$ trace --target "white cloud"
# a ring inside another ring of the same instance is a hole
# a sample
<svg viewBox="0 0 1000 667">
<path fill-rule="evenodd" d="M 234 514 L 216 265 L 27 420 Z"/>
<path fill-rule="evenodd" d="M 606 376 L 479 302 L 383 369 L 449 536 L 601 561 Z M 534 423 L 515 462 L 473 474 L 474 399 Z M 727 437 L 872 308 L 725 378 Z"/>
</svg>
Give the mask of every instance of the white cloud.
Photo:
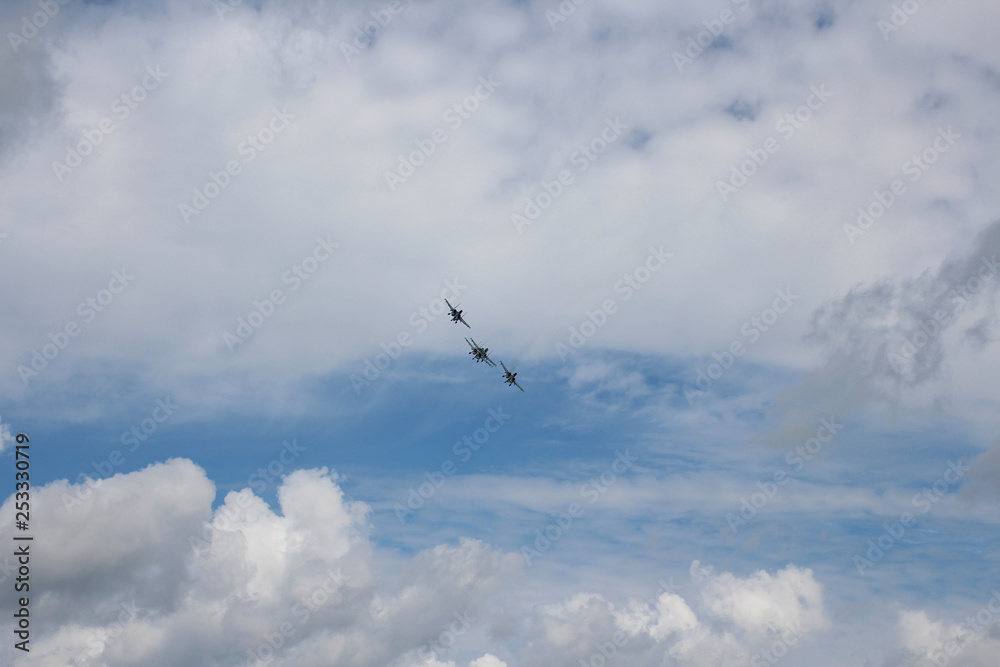
<svg viewBox="0 0 1000 667">
<path fill-rule="evenodd" d="M 716 616 L 730 621 L 750 634 L 757 637 L 780 632 L 791 626 L 810 632 L 826 627 L 822 601 L 822 586 L 814 580 L 811 571 L 789 566 L 774 575 L 761 570 L 744 579 L 738 579 L 730 573 L 723 573 L 711 578 L 703 593 L 703 602 Z"/>
<path fill-rule="evenodd" d="M 662 588 L 648 600 L 630 598 L 617 603 L 600 594 L 579 591 L 560 601 L 544 600 L 549 589 L 540 572 L 520 570 L 521 558 L 470 538 L 425 549 L 412 557 L 391 556 L 371 543 L 368 505 L 346 499 L 335 474 L 323 469 L 299 470 L 283 478 L 275 510 L 248 489 L 229 493 L 218 509 L 209 509 L 216 490 L 202 470 L 186 459 L 176 459 L 106 479 L 71 511 L 63 500 L 89 488 L 58 481 L 35 489 L 33 520 L 55 549 L 38 549 L 32 556 L 33 631 L 30 665 L 63 666 L 82 656 L 102 665 L 242 664 L 254 655 L 278 665 L 430 667 L 573 666 L 596 655 L 614 654 L 629 665 L 745 665 L 747 656 L 794 638 L 785 648 L 806 655 L 828 628 L 822 585 L 810 570 L 793 565 L 739 575 L 692 562 L 691 581 L 676 592 Z M 986 665 L 1000 644 L 986 634 L 975 635 L 959 625 L 931 621 L 923 610 L 900 615 L 897 651 L 920 655 L 957 639 L 969 664 Z M 0 530 L 11 530 L 13 498 L 0 506 Z M 13 664 L 29 664 L 7 645 L 0 656 Z M 502 594 L 512 586 L 532 594 L 511 599 Z M 460 650 L 466 657 L 459 662 L 451 652 Z"/>
<path fill-rule="evenodd" d="M 83 654 L 94 664 L 127 665 L 226 664 L 276 652 L 275 665 L 383 665 L 430 642 L 447 630 L 455 612 L 474 618 L 489 612 L 485 599 L 516 566 L 518 557 L 501 555 L 478 541 L 464 540 L 455 546 L 442 545 L 417 555 L 408 566 L 397 592 L 379 593 L 363 503 L 348 501 L 326 469 L 298 471 L 286 476 L 278 492 L 280 513 L 276 513 L 249 490 L 229 493 L 220 508 L 210 511 L 215 489 L 202 470 L 186 459 L 176 459 L 135 472 L 108 477 L 70 512 L 63 503 L 64 494 L 73 497 L 85 487 L 60 481 L 35 489 L 33 521 L 59 549 L 38 549 L 32 556 L 32 601 L 35 624 L 30 665 L 62 665 Z M 0 508 L 0 526 L 10 529 L 13 519 L 13 498 Z"/>
<path fill-rule="evenodd" d="M 460 278 L 474 326 L 503 354 L 555 356 L 554 346 L 609 297 L 620 307 L 587 345 L 683 356 L 719 352 L 740 336 L 739 324 L 769 303 L 774 290 L 791 286 L 804 300 L 753 348 L 753 358 L 807 367 L 814 355 L 799 339 L 813 307 L 865 280 L 910 266 L 915 255 L 924 266 L 940 261 L 995 211 L 996 137 L 980 99 L 994 94 L 980 68 L 992 60 L 981 26 L 999 10 L 990 2 L 975 2 L 960 13 L 928 6 L 892 42 L 906 57 L 888 53 L 875 27 L 876 9 L 850 2 L 830 5 L 831 25 L 817 33 L 814 1 L 790 0 L 751 6 L 726 35 L 726 48 L 712 48 L 681 74 L 669 57 L 727 3 L 580 8 L 556 33 L 548 27 L 544 1 L 457 8 L 445 3 L 407 3 L 372 45 L 347 64 L 339 48 L 369 16 L 363 7 L 265 2 L 255 9 L 244 4 L 219 20 L 209 3 L 164 2 L 156 12 L 132 5 L 70 5 L 17 57 L 3 62 L 18 103 L 0 123 L 16 127 L 39 118 L 2 156 L 12 166 L 0 186 L 7 213 L 0 279 L 33 272 L 32 288 L 5 294 L 4 310 L 23 313 L 0 334 L 0 359 L 14 369 L 72 319 L 84 328 L 29 386 L 56 386 L 75 372 L 92 374 L 106 362 L 127 375 L 143 367 L 188 405 L 269 401 L 246 389 L 328 372 L 355 372 L 387 342 L 412 329 L 408 317 L 436 295 L 444 278 Z M 943 124 L 953 124 L 964 137 L 856 247 L 844 241 L 841 225 Z M 616 115 L 640 136 L 610 145 L 525 234 L 515 234 L 508 215 L 570 163 L 572 153 Z M 774 131 L 774 120 L 793 110 L 821 83 L 835 95 L 738 193 L 737 209 L 718 200 L 714 183 Z M 394 194 L 387 190 L 382 173 L 444 121 L 443 112 L 472 93 L 479 77 L 491 74 L 502 84 Z M 264 127 L 277 106 L 296 116 L 189 226 L 176 211 L 237 153 L 240 143 Z M 232 356 L 222 338 L 275 288 L 285 288 L 289 300 Z M 117 128 L 61 183 L 52 174 L 52 162 L 109 114 Z M 293 294 L 281 275 L 308 253 L 319 234 L 331 234 L 342 250 Z M 81 323 L 76 304 L 100 291 L 111 269 L 135 271 L 137 280 L 92 322 Z M 613 286 L 643 261 L 650 245 L 662 245 L 675 256 L 628 301 Z M 140 81 L 148 64 L 171 73 L 126 119 L 114 118 L 110 106 Z M 407 351 L 454 352 L 453 341 L 433 325 Z M 938 19 L 970 27 L 969 42 L 925 30 Z M 966 201 L 962 225 L 942 225 L 940 202 Z M 25 389 L 16 372 L 0 377 L 0 392 L 16 396 Z M 636 394 L 646 390 L 640 375 L 607 379 Z M 740 119 L 725 111 L 739 101 L 754 110 L 756 120 Z M 913 40 L 947 44 L 947 54 L 918 49 Z M 6 12 L 13 23 L 35 5 L 24 1 Z M 786 70 L 787 50 L 802 54 L 802 67 Z M 897 234 L 901 219 L 924 234 Z"/>
<path fill-rule="evenodd" d="M 507 663 L 492 655 L 487 654 L 482 657 L 472 661 L 468 667 L 507 667 Z"/>
<path fill-rule="evenodd" d="M 0 452 L 4 451 L 4 450 L 8 444 L 13 442 L 14 440 L 10 432 L 9 425 L 3 422 L 1 417 L 0 420 Z"/>
<path fill-rule="evenodd" d="M 923 661 L 918 664 L 959 665 L 966 667 L 986 667 L 997 664 L 1000 654 L 1000 635 L 997 631 L 997 623 L 1000 619 L 1000 614 L 985 607 L 975 611 L 959 624 L 945 621 L 932 621 L 925 610 L 900 610 L 897 628 L 902 654 L 912 661 Z M 989 620 L 974 627 L 977 613 Z M 1000 608 L 1000 594 L 995 594 L 994 608 Z"/>
<path fill-rule="evenodd" d="M 822 587 L 813 577 L 812 572 L 791 565 L 773 574 L 761 571 L 740 578 L 728 572 L 716 574 L 696 561 L 691 566 L 692 582 L 701 593 L 685 597 L 669 591 L 662 591 L 657 598 L 645 602 L 630 598 L 620 608 L 599 595 L 579 594 L 561 603 L 541 608 L 536 637 L 521 664 L 525 666 L 588 664 L 594 655 L 617 656 L 622 663 L 642 667 L 666 664 L 694 666 L 708 664 L 727 666 L 746 665 L 748 653 L 777 641 L 792 628 L 798 633 L 793 645 L 806 641 L 829 625 L 824 618 Z"/>
</svg>

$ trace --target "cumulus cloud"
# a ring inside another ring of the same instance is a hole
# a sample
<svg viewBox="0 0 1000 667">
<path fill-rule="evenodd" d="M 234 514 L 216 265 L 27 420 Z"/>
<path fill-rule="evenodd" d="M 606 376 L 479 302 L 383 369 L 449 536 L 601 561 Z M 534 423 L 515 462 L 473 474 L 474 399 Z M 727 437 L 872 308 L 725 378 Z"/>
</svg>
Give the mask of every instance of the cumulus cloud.
<svg viewBox="0 0 1000 667">
<path fill-rule="evenodd" d="M 811 570 L 793 565 L 739 575 L 693 561 L 689 583 L 680 588 L 663 584 L 646 599 L 630 598 L 617 602 L 600 593 L 578 592 L 557 602 L 534 597 L 526 607 L 499 594 L 512 584 L 530 590 L 538 587 L 521 568 L 521 558 L 470 538 L 438 545 L 406 558 L 389 557 L 372 542 L 368 505 L 346 498 L 335 473 L 322 469 L 297 470 L 282 479 L 274 509 L 248 489 L 230 492 L 215 510 L 210 509 L 216 488 L 199 467 L 185 459 L 174 459 L 128 474 L 71 484 L 61 480 L 35 489 L 33 520 L 44 538 L 61 548 L 32 551 L 33 636 L 30 661 L 3 646 L 2 659 L 17 665 L 229 665 L 273 665 L 429 667 L 576 667 L 612 657 L 635 667 L 746 665 L 748 657 L 808 653 L 829 628 L 823 586 Z M 933 621 L 926 611 L 901 612 L 897 640 L 885 646 L 901 663 L 958 645 L 966 664 L 985 667 L 999 652 L 1000 602 L 989 600 L 962 622 Z M 13 497 L 0 506 L 0 530 L 12 530 Z M 458 661 L 451 653 L 459 646 L 467 657 Z M 2 607 L 10 614 L 12 601 L 6 597 Z"/>
<path fill-rule="evenodd" d="M 487 654 L 487 655 L 472 661 L 468 667 L 507 667 L 506 663 L 495 656 Z"/>
<path fill-rule="evenodd" d="M 615 655 L 622 663 L 641 667 L 664 665 L 746 665 L 747 655 L 789 637 L 788 650 L 830 626 L 824 615 L 822 588 L 811 571 L 791 565 L 775 573 L 759 571 L 743 578 L 728 572 L 714 573 L 712 568 L 695 561 L 691 567 L 692 582 L 698 592 L 687 597 L 663 590 L 647 601 L 629 599 L 619 607 L 597 594 L 579 594 L 563 602 L 541 608 L 534 641 L 520 664 L 527 666 L 596 664 Z"/>
<path fill-rule="evenodd" d="M 946 665 L 953 664 L 971 667 L 985 667 L 996 664 L 1000 656 L 1000 631 L 996 628 L 1000 617 L 1000 593 L 994 590 L 994 597 L 982 609 L 974 610 L 963 622 L 933 621 L 925 610 L 900 610 L 897 628 L 899 639 L 899 657 L 903 664 L 927 664 Z"/>
<path fill-rule="evenodd" d="M 324 469 L 297 471 L 285 477 L 278 493 L 278 512 L 247 489 L 229 493 L 214 513 L 210 507 L 216 491 L 201 469 L 186 459 L 175 459 L 134 472 L 76 486 L 61 480 L 35 490 L 33 524 L 60 549 L 37 549 L 32 556 L 32 611 L 36 620 L 30 661 L 20 656 L 18 665 L 100 664 L 105 665 L 250 664 L 272 659 L 274 665 L 386 665 L 403 656 L 433 659 L 435 643 L 455 622 L 455 614 L 473 619 L 490 612 L 486 600 L 520 561 L 514 554 L 506 556 L 473 539 L 419 553 L 407 567 L 397 591 L 380 591 L 368 534 L 366 504 L 346 500 L 333 474 Z M 12 497 L 0 509 L 0 527 L 9 533 L 13 520 Z M 12 601 L 7 595 L 3 603 L 9 613 Z M 489 655 L 479 665 L 495 665 Z M 18 657 L 6 646 L 10 661 Z"/>
<path fill-rule="evenodd" d="M 717 617 L 728 620 L 751 636 L 761 637 L 793 627 L 809 632 L 821 629 L 826 625 L 822 601 L 822 586 L 814 579 L 811 571 L 789 566 L 774 575 L 760 571 L 740 580 L 730 573 L 715 575 L 708 574 L 709 579 L 702 596 L 704 603 Z"/>
<path fill-rule="evenodd" d="M 58 549 L 37 549 L 32 558 L 32 607 L 36 622 L 30 662 L 4 648 L 15 665 L 100 665 L 253 664 L 456 667 L 448 652 L 458 643 L 479 654 L 468 667 L 506 667 L 509 661 L 496 656 L 512 644 L 487 629 L 513 613 L 525 619 L 518 632 L 531 641 L 514 665 L 574 665 L 603 649 L 622 654 L 633 665 L 660 665 L 668 658 L 678 665 L 698 665 L 709 659 L 727 665 L 792 628 L 804 639 L 825 627 L 822 588 L 810 571 L 790 565 L 774 573 L 761 571 L 742 577 L 693 563 L 691 573 L 696 592 L 684 597 L 663 589 L 646 601 L 631 599 L 617 606 L 598 594 L 584 593 L 531 610 L 497 607 L 504 584 L 522 578 L 520 557 L 469 538 L 427 549 L 402 562 L 391 586 L 380 582 L 378 553 L 370 539 L 367 504 L 346 499 L 335 474 L 325 469 L 299 470 L 285 477 L 278 490 L 278 507 L 273 509 L 248 489 L 230 492 L 213 512 L 214 486 L 200 468 L 187 459 L 174 459 L 128 474 L 73 485 L 61 480 L 36 489 L 34 523 Z M 0 528 L 9 531 L 13 520 L 13 498 L 0 507 Z"/>
</svg>

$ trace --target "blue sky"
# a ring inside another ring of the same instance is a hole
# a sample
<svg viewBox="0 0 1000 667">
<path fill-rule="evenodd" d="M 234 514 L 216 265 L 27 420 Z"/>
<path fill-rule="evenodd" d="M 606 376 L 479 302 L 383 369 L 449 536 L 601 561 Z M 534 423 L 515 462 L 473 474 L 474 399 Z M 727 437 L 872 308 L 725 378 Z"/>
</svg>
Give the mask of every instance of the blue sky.
<svg viewBox="0 0 1000 667">
<path fill-rule="evenodd" d="M 0 459 L 13 468 L 12 435 L 31 434 L 34 556 L 31 657 L 4 643 L 4 663 L 40 665 L 312 665 L 470 667 L 613 665 L 995 665 L 1000 654 L 1000 582 L 997 303 L 997 70 L 994 5 L 773 0 L 660 3 L 244 3 L 180 1 L 3 5 L 0 71 L 0 299 Z M 517 371 L 523 394 L 468 356 L 468 334 Z M 443 298 L 461 307 L 472 329 L 447 321 Z M 2 533 L 14 532 L 14 496 L 0 507 Z"/>
</svg>

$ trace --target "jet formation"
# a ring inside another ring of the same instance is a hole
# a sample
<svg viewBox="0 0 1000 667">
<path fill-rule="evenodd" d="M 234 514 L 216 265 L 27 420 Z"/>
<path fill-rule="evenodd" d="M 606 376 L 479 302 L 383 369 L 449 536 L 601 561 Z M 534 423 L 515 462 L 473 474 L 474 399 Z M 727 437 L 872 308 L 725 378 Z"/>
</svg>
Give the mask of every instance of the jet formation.
<svg viewBox="0 0 1000 667">
<path fill-rule="evenodd" d="M 496 364 L 488 357 L 488 348 L 482 347 L 475 343 L 474 339 L 466 338 L 467 343 L 468 343 L 472 349 L 469 353 L 473 355 L 476 362 L 484 361 L 490 366 L 495 367 Z"/>
<path fill-rule="evenodd" d="M 496 363 L 489 357 L 489 349 L 478 344 L 471 338 L 465 339 L 471 349 L 470 352 L 476 362 L 485 362 L 488 366 L 495 367 Z M 471 327 L 462 316 L 463 310 L 458 310 L 456 306 L 452 306 L 445 298 L 445 302 L 449 309 L 449 314 L 453 323 L 461 323 L 471 329 Z M 500 361 L 504 371 L 503 380 L 510 386 L 517 386 L 523 393 L 524 389 L 516 381 L 517 373 L 510 370 Z"/>
</svg>

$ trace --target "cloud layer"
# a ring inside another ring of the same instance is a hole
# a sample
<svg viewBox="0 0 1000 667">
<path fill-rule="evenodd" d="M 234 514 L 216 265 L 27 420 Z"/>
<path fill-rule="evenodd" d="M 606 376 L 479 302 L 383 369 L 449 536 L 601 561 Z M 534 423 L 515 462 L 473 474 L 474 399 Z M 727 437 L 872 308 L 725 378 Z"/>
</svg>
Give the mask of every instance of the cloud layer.
<svg viewBox="0 0 1000 667">
<path fill-rule="evenodd" d="M 335 474 L 323 469 L 299 470 L 285 477 L 278 490 L 279 507 L 273 510 L 249 489 L 233 492 L 212 512 L 214 486 L 201 469 L 185 459 L 174 459 L 136 472 L 104 479 L 79 506 L 65 502 L 86 486 L 56 482 L 35 490 L 36 522 L 51 543 L 66 546 L 58 551 L 38 549 L 32 561 L 33 615 L 37 619 L 30 660 L 5 647 L 5 658 L 24 665 L 318 665 L 524 666 L 596 664 L 613 656 L 632 665 L 745 665 L 748 659 L 788 655 L 807 661 L 809 645 L 831 628 L 821 583 L 812 571 L 793 566 L 739 576 L 695 562 L 690 565 L 690 583 L 652 582 L 646 595 L 613 603 L 602 594 L 578 592 L 565 599 L 536 599 L 526 609 L 501 591 L 535 588 L 523 569 L 520 554 L 506 554 L 476 539 L 433 547 L 402 560 L 373 546 L 366 504 L 345 499 Z M 922 654 L 959 639 L 966 660 L 994 654 L 996 642 L 980 632 L 928 620 L 926 611 L 910 610 L 899 615 L 900 639 L 894 650 Z M 0 529 L 12 529 L 13 499 L 0 507 Z M 933 634 L 918 630 L 920 623 L 937 629 Z M 455 653 L 471 656 L 456 662 Z"/>
<path fill-rule="evenodd" d="M 221 14 L 200 3 L 69 5 L 2 66 L 11 84 L 4 145 L 2 279 L 32 274 L 31 287 L 5 294 L 3 306 L 13 317 L 0 338 L 4 396 L 26 398 L 73 377 L 93 379 L 106 373 L 201 404 L 275 403 L 274 380 L 293 386 L 314 375 L 355 374 L 403 332 L 414 341 L 403 353 L 454 353 L 453 342 L 423 315 L 451 279 L 477 328 L 509 357 L 553 358 L 571 330 L 612 297 L 619 308 L 593 340 L 604 348 L 702 356 L 728 348 L 745 320 L 768 306 L 776 289 L 790 289 L 802 299 L 748 354 L 755 359 L 807 369 L 817 355 L 799 340 L 814 307 L 890 271 L 914 275 L 965 249 L 967 238 L 995 217 L 996 127 L 978 100 L 994 95 L 988 72 L 999 65 L 984 26 L 998 9 L 986 1 L 948 8 L 927 4 L 886 42 L 876 26 L 892 9 L 837 3 L 771 0 L 758 3 L 583 5 L 552 30 L 546 3 L 461 7 L 409 2 L 351 59 L 342 53 L 376 10 L 361 5 L 243 4 Z M 896 179 L 908 188 L 863 235 L 848 242 L 842 229 Z M 719 37 L 680 72 L 673 61 L 725 11 L 736 12 Z M 668 265 L 634 290 L 616 289 L 645 262 L 650 245 L 674 253 Z M 779 146 L 724 202 L 717 190 L 766 146 Z M 942 127 L 961 137 L 924 170 L 911 163 L 935 142 Z M 543 195 L 555 198 L 520 234 L 509 218 Z M 68 174 L 56 168 L 73 150 L 102 137 Z M 420 163 L 394 191 L 385 182 L 401 161 Z M 328 261 L 311 260 L 319 238 L 339 245 Z M 12 25 L 36 8 L 27 2 L 4 6 Z M 966 343 L 983 346 L 990 335 L 984 322 L 967 334 Z M 116 270 L 135 277 L 119 293 L 108 293 Z M 628 125 L 618 139 L 605 142 L 609 122 Z M 796 67 L 787 64 L 787 48 L 803 55 Z M 922 361 L 905 373 L 923 375 Z"/>
</svg>

